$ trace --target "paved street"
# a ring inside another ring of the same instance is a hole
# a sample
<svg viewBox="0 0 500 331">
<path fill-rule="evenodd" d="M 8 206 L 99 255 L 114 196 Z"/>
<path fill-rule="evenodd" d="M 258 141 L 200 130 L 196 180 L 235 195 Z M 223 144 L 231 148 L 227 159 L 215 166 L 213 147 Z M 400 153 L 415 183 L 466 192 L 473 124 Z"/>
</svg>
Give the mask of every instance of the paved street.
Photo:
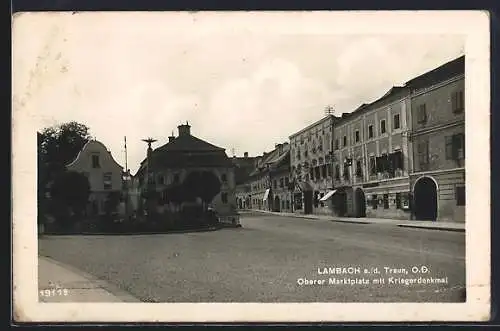
<svg viewBox="0 0 500 331">
<path fill-rule="evenodd" d="M 400 302 L 449 302 L 462 300 L 465 281 L 465 234 L 460 232 L 405 228 L 384 224 L 355 224 L 247 213 L 240 218 L 243 228 L 184 234 L 104 236 L 48 236 L 39 240 L 39 253 L 108 282 L 145 302 Z M 444 279 L 445 284 L 404 284 L 404 282 L 415 282 L 419 279 Z M 381 278 L 384 284 L 373 284 L 374 280 Z M 418 267 L 418 273 L 412 273 L 412 266 Z M 358 272 L 354 274 L 338 274 L 338 272 Z"/>
</svg>

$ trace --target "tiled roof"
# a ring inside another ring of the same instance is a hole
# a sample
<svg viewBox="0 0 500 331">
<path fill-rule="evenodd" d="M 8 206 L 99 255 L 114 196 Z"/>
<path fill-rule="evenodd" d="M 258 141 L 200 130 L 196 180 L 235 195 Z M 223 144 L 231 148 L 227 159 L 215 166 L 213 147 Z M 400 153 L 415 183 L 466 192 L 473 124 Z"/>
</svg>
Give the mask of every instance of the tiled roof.
<svg viewBox="0 0 500 331">
<path fill-rule="evenodd" d="M 155 149 L 154 152 L 173 151 L 224 151 L 225 149 L 214 145 L 207 142 L 194 136 L 190 135 L 183 135 L 185 136 L 180 136 L 176 138 L 172 141 L 166 144 Z"/>
<path fill-rule="evenodd" d="M 419 88 L 423 86 L 433 84 L 439 81 L 448 79 L 454 76 L 464 73 L 465 69 L 465 56 L 461 56 L 438 67 L 414 78 L 408 81 L 405 85 L 411 88 Z"/>
</svg>

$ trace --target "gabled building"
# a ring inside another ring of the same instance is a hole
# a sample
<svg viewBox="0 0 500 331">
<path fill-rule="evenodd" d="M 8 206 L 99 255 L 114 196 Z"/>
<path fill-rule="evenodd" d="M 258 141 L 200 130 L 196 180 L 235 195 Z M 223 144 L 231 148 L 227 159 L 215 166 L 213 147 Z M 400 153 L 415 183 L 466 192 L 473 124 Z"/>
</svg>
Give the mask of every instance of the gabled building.
<svg viewBox="0 0 500 331">
<path fill-rule="evenodd" d="M 406 86 L 411 90 L 411 104 L 410 131 L 412 155 L 412 170 L 410 174 L 410 183 L 413 195 L 413 218 L 424 220 L 438 220 L 463 222 L 465 218 L 465 72 L 465 56 L 462 56 L 407 82 Z"/>
<path fill-rule="evenodd" d="M 225 153 L 225 149 L 211 144 L 192 135 L 190 130 L 191 126 L 187 123 L 178 126 L 178 136 L 170 136 L 167 143 L 153 150 L 148 148 L 147 157 L 142 163 L 134 178 L 137 182 L 138 188 L 141 193 L 152 191 L 156 192 L 159 197 L 155 203 L 166 208 L 172 208 L 168 192 L 170 188 L 180 185 L 199 175 L 206 176 L 209 180 L 220 184 L 220 188 L 213 198 L 209 203 L 221 216 L 234 214 L 236 209 L 235 192 L 235 178 L 234 165 Z M 204 186 L 203 182 L 197 184 Z M 188 200 L 181 203 L 188 203 Z"/>
<path fill-rule="evenodd" d="M 123 168 L 113 157 L 110 152 L 103 143 L 96 140 L 91 140 L 86 143 L 78 154 L 74 161 L 66 166 L 67 170 L 82 173 L 88 178 L 90 186 L 90 192 L 88 214 L 101 214 L 105 213 L 106 206 L 105 205 L 111 194 L 119 195 L 121 197 L 123 190 Z"/>
</svg>

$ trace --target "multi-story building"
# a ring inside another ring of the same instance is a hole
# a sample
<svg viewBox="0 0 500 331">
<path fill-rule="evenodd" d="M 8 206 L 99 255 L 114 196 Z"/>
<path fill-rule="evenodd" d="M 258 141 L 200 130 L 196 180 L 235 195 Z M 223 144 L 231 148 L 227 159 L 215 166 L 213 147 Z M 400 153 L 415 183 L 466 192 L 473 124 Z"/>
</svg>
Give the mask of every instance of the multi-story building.
<svg viewBox="0 0 500 331">
<path fill-rule="evenodd" d="M 209 203 L 218 213 L 222 217 L 233 215 L 236 209 L 234 165 L 226 154 L 224 149 L 209 143 L 192 135 L 190 131 L 190 124 L 178 125 L 179 137 L 170 136 L 168 143 L 155 149 L 149 148 L 147 157 L 142 163 L 134 179 L 138 181 L 139 189 L 142 193 L 147 192 L 151 197 L 150 190 L 158 197 L 152 208 L 160 206 L 159 210 L 175 210 L 191 204 L 190 197 L 184 197 L 183 191 L 190 190 L 190 194 L 195 191 L 202 195 L 213 187 L 216 191 Z M 196 203 L 202 204 L 203 196 L 196 196 Z M 140 200 L 139 207 L 146 202 Z"/>
<path fill-rule="evenodd" d="M 89 214 L 101 214 L 105 213 L 106 203 L 112 193 L 121 196 L 123 192 L 123 170 L 122 166 L 118 164 L 104 144 L 96 140 L 89 140 L 83 147 L 75 159 L 75 160 L 66 166 L 67 170 L 82 173 L 88 178 L 90 186 L 89 206 L 87 212 Z"/>
<path fill-rule="evenodd" d="M 406 84 L 411 91 L 411 103 L 410 132 L 413 161 L 413 170 L 410 174 L 410 182 L 414 198 L 412 209 L 414 218 L 424 220 L 465 221 L 465 115 L 464 92 L 464 67 L 465 57 L 462 56 L 422 75 L 410 80 Z"/>
<path fill-rule="evenodd" d="M 377 100 L 369 104 L 364 104 L 351 113 L 344 113 L 340 119 L 335 123 L 334 132 L 334 190 L 331 194 L 334 214 L 339 216 L 358 217 L 409 218 L 409 195 L 410 191 L 408 171 L 409 159 L 407 135 L 407 122 L 409 107 L 409 96 L 408 89 L 404 87 L 394 87 Z"/>
<path fill-rule="evenodd" d="M 248 182 L 250 186 L 250 205 L 252 209 L 257 209 L 271 211 L 292 211 L 290 184 L 290 158 L 290 147 L 288 143 L 276 144 L 274 150 L 257 157 L 255 160 L 255 169 L 251 174 Z"/>
<path fill-rule="evenodd" d="M 250 173 L 254 170 L 255 166 L 255 157 L 249 157 L 247 152 L 245 152 L 243 157 L 237 157 L 235 156 L 231 159 L 235 166 L 235 182 L 236 186 L 235 190 L 237 206 L 238 209 L 250 209 L 251 205 L 250 201 L 251 199 L 250 194 L 251 190 L 250 188 L 249 177 Z"/>
<path fill-rule="evenodd" d="M 331 160 L 333 155 L 332 143 L 334 136 L 333 128 L 335 121 L 339 119 L 333 115 L 329 115 L 293 134 L 289 137 L 290 141 L 290 152 L 291 176 L 293 188 L 293 211 L 308 214 L 331 214 L 331 204 L 329 199 L 324 199 L 333 189 L 332 164 Z"/>
</svg>

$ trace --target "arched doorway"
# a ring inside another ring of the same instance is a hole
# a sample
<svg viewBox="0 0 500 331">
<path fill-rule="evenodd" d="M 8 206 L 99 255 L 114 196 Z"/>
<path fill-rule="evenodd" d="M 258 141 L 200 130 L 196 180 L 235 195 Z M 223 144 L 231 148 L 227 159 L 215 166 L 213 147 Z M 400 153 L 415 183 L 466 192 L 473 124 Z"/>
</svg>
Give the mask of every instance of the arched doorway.
<svg viewBox="0 0 500 331">
<path fill-rule="evenodd" d="M 274 201 L 274 211 L 279 212 L 280 212 L 281 208 L 280 207 L 280 200 L 279 196 L 275 196 Z"/>
<path fill-rule="evenodd" d="M 418 179 L 414 185 L 414 190 L 413 188 L 414 196 L 414 208 L 415 218 L 418 220 L 433 220 L 433 221 L 437 219 L 437 184 L 433 178 L 425 176 Z"/>
<path fill-rule="evenodd" d="M 357 188 L 355 192 L 356 210 L 356 217 L 366 217 L 366 198 L 364 193 L 362 189 L 361 188 Z"/>
</svg>

